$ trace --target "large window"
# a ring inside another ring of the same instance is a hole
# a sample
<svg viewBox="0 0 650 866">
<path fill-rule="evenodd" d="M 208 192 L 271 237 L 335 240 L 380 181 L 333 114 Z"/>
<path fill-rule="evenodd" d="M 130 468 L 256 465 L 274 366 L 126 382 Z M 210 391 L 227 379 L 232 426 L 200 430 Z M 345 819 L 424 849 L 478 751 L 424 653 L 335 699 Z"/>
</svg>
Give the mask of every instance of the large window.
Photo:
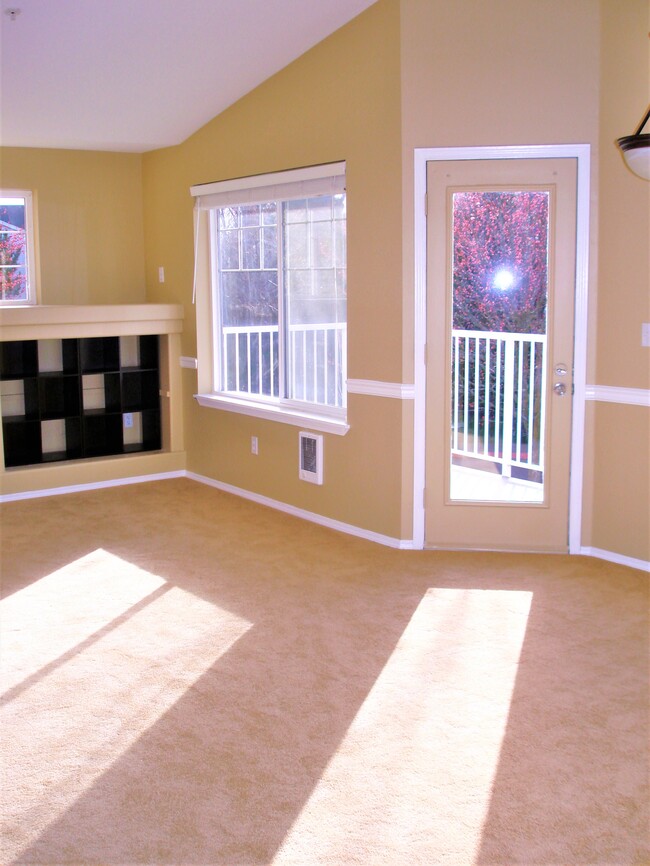
<svg viewBox="0 0 650 866">
<path fill-rule="evenodd" d="M 34 240 L 31 192 L 18 190 L 0 190 L 0 304 L 6 305 L 25 304 L 32 304 L 36 302 L 36 285 Z"/>
<path fill-rule="evenodd" d="M 211 379 L 209 396 L 228 401 L 225 408 L 269 408 L 285 421 L 292 413 L 334 419 L 345 418 L 347 339 L 346 316 L 346 198 L 342 165 L 328 166 L 248 179 L 249 186 L 224 190 L 221 183 L 199 188 L 199 214 L 207 213 L 207 236 L 210 259 L 209 280 L 209 317 L 211 324 Z M 200 322 L 206 308 L 200 303 L 196 306 Z"/>
</svg>

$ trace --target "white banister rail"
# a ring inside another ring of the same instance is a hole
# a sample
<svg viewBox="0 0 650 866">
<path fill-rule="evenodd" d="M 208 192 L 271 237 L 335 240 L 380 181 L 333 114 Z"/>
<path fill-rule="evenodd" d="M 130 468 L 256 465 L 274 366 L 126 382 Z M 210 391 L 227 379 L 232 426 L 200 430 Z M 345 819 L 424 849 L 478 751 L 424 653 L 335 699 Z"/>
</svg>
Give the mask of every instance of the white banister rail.
<svg viewBox="0 0 650 866">
<path fill-rule="evenodd" d="M 546 335 L 463 330 L 452 330 L 452 455 L 486 461 L 499 465 L 502 476 L 511 477 L 513 466 L 533 473 L 544 473 L 544 459 L 546 362 Z"/>
<path fill-rule="evenodd" d="M 289 326 L 287 398 L 291 400 L 303 401 L 343 409 L 346 405 L 344 384 L 347 377 L 347 347 L 345 323 L 294 324 Z M 278 348 L 279 330 L 277 325 L 223 326 L 223 389 L 230 392 L 277 398 L 280 394 L 279 352 Z"/>
</svg>

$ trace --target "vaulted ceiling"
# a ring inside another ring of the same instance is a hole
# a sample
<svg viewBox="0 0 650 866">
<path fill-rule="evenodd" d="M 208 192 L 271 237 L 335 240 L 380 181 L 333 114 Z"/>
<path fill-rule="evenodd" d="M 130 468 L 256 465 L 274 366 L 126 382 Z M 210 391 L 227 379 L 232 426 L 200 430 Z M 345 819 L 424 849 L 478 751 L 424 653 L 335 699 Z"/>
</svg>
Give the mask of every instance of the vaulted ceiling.
<svg viewBox="0 0 650 866">
<path fill-rule="evenodd" d="M 376 0 L 1 0 L 0 141 L 5 146 L 65 148 L 140 152 L 181 142 L 213 117 L 372 4 Z"/>
</svg>

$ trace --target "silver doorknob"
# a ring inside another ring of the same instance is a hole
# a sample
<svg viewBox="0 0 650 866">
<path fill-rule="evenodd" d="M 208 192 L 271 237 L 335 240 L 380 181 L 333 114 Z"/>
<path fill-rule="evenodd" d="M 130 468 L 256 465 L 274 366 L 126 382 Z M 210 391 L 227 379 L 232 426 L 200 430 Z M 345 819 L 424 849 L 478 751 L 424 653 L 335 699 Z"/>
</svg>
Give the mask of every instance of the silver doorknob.
<svg viewBox="0 0 650 866">
<path fill-rule="evenodd" d="M 559 396 L 565 396 L 567 389 L 565 384 L 561 382 L 558 382 L 553 385 L 553 392 Z"/>
</svg>

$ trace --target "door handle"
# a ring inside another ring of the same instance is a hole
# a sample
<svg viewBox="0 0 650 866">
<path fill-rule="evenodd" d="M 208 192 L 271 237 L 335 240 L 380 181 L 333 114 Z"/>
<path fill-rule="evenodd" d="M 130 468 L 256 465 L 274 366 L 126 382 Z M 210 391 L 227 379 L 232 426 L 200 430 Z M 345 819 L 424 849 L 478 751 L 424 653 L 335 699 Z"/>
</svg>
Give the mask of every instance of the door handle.
<svg viewBox="0 0 650 866">
<path fill-rule="evenodd" d="M 567 390 L 566 384 L 562 382 L 558 382 L 553 385 L 553 392 L 559 396 L 563 396 L 566 394 Z"/>
</svg>

